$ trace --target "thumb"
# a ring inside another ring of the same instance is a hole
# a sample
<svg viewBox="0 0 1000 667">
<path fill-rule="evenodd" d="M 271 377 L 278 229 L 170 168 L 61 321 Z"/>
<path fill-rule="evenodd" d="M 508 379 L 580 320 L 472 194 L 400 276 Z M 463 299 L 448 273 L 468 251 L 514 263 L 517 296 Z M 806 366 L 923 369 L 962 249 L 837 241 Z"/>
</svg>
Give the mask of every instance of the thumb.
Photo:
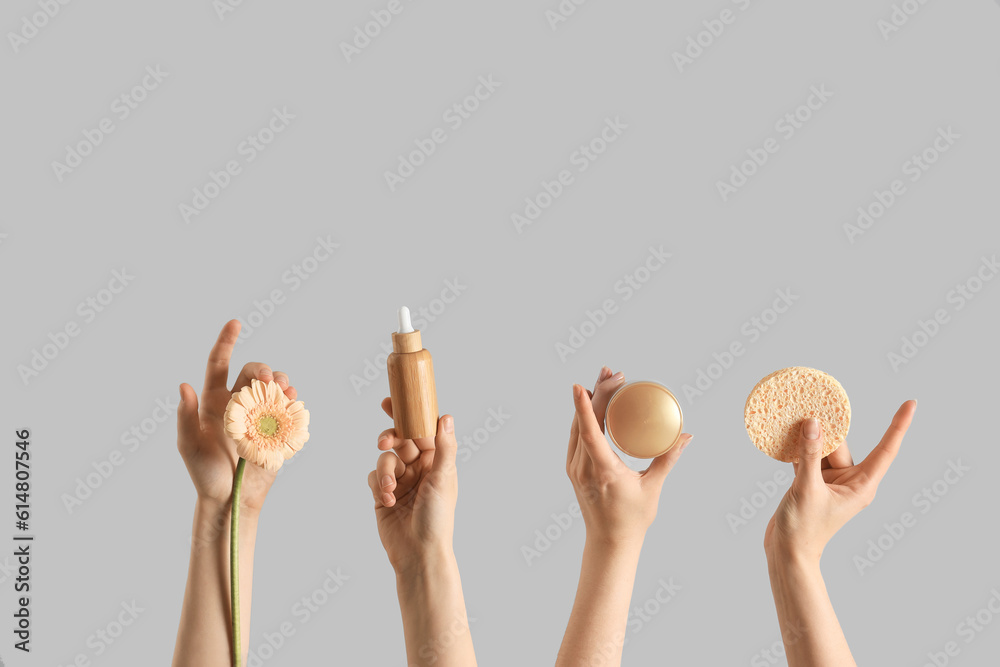
<svg viewBox="0 0 1000 667">
<path fill-rule="evenodd" d="M 811 484 L 823 483 L 822 470 L 823 433 L 818 420 L 813 418 L 802 421 L 798 446 L 798 462 L 795 466 L 795 473 L 797 478 L 802 478 L 804 482 Z"/>
<path fill-rule="evenodd" d="M 680 457 L 683 451 L 694 437 L 689 434 L 684 434 L 681 440 L 667 452 L 653 459 L 649 467 L 643 474 L 643 478 L 648 478 L 659 487 L 661 487 L 667 476 L 674 466 Z"/>
<path fill-rule="evenodd" d="M 190 447 L 194 445 L 201 431 L 198 409 L 198 397 L 193 388 L 188 383 L 182 383 L 179 388 L 180 396 L 177 413 L 178 447 L 182 454 L 186 453 L 185 446 Z"/>
<path fill-rule="evenodd" d="M 431 468 L 433 472 L 444 473 L 454 471 L 456 463 L 457 445 L 454 426 L 454 418 L 450 415 L 444 415 L 439 421 L 435 442 L 435 449 L 433 462 Z"/>
</svg>

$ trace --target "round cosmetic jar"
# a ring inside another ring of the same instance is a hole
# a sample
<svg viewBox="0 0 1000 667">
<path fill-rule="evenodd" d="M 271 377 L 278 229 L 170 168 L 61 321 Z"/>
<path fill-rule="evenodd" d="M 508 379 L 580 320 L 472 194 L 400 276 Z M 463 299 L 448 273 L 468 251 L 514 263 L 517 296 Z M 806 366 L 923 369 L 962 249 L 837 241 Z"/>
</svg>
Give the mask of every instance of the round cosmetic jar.
<svg viewBox="0 0 1000 667">
<path fill-rule="evenodd" d="M 614 444 L 622 451 L 632 457 L 644 459 L 654 458 L 667 452 L 679 441 L 683 428 L 683 417 L 679 401 L 666 387 L 655 382 L 640 381 L 626 384 L 617 390 L 608 403 L 605 421 L 607 432 Z"/>
</svg>

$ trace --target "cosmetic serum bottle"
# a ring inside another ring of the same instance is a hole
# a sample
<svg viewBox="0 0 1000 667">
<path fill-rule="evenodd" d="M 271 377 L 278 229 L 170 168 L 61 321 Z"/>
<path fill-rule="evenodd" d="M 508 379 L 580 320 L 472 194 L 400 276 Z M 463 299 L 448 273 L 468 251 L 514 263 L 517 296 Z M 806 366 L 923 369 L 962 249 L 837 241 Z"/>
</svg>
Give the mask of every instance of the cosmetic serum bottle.
<svg viewBox="0 0 1000 667">
<path fill-rule="evenodd" d="M 395 431 L 398 437 L 412 439 L 435 436 L 439 418 L 431 354 L 422 345 L 420 331 L 413 328 L 408 307 L 399 308 L 399 330 L 392 334 L 393 352 L 388 356 L 387 365 Z"/>
</svg>

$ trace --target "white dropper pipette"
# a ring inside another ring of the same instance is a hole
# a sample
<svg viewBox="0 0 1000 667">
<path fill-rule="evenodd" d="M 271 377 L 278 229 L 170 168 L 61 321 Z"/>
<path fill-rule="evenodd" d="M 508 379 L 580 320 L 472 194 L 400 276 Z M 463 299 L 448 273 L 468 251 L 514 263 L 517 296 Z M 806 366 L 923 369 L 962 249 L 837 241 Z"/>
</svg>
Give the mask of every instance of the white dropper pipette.
<svg viewBox="0 0 1000 667">
<path fill-rule="evenodd" d="M 409 308 L 403 305 L 398 312 L 399 328 L 398 333 L 411 333 L 415 331 L 412 326 L 411 321 Z"/>
</svg>

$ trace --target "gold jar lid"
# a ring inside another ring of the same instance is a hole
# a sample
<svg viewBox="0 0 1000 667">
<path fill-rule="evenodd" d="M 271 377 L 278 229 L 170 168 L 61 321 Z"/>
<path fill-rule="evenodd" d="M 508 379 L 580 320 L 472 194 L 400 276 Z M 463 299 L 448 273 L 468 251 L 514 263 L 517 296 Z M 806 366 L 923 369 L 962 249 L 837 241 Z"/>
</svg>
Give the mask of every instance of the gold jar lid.
<svg viewBox="0 0 1000 667">
<path fill-rule="evenodd" d="M 605 420 L 607 431 L 613 443 L 627 455 L 637 458 L 654 458 L 668 452 L 678 441 L 683 429 L 683 418 L 679 402 L 667 388 L 655 382 L 643 381 L 626 384 L 619 388 L 609 401 Z"/>
</svg>

